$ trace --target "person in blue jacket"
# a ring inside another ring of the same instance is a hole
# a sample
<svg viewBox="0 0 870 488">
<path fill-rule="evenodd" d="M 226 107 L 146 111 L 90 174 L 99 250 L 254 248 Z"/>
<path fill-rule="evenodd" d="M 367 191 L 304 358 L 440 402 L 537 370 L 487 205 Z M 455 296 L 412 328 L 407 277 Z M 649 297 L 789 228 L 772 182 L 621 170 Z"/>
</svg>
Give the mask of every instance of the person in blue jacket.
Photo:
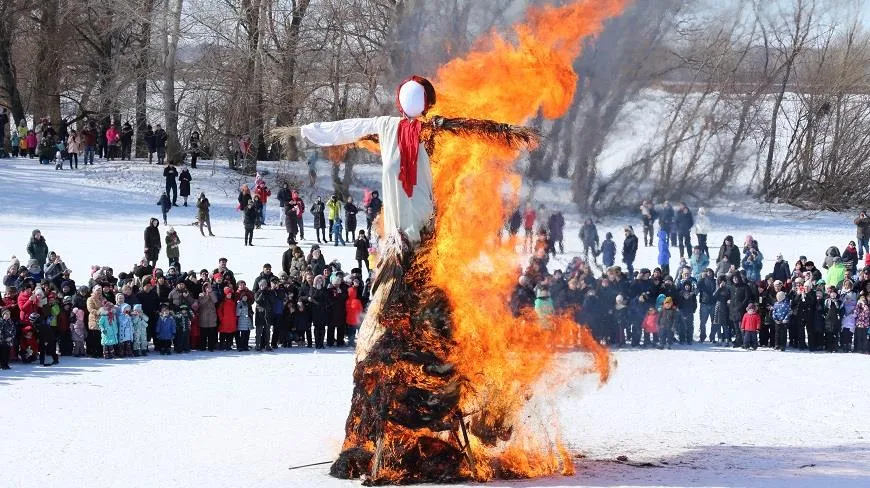
<svg viewBox="0 0 870 488">
<path fill-rule="evenodd" d="M 658 240 L 658 252 L 657 263 L 661 270 L 663 275 L 666 276 L 670 275 L 669 268 L 670 253 L 669 246 L 669 233 L 664 226 L 660 226 L 659 230 L 657 234 Z"/>
</svg>

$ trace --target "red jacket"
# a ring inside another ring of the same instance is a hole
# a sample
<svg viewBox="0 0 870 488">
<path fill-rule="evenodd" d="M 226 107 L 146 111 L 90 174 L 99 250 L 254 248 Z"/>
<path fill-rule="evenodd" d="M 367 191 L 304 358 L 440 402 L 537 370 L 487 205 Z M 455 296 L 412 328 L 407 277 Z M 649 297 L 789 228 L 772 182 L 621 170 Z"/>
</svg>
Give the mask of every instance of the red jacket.
<svg viewBox="0 0 870 488">
<path fill-rule="evenodd" d="M 25 337 L 25 333 L 22 333 L 19 345 L 19 352 L 23 354 L 27 354 L 27 349 L 30 348 L 33 355 L 38 354 L 39 351 L 39 347 L 35 332 L 31 331 L 31 336 L 29 339 Z"/>
<path fill-rule="evenodd" d="M 261 203 L 266 204 L 267 198 L 271 195 L 271 191 L 264 184 L 256 187 L 254 192 L 258 197 Z"/>
<path fill-rule="evenodd" d="M 40 307 L 31 300 L 32 295 L 28 289 L 18 295 L 18 306 L 20 311 L 19 320 L 22 327 L 32 325 L 29 319 L 29 315 L 34 312 L 38 312 Z"/>
<path fill-rule="evenodd" d="M 743 317 L 741 324 L 741 330 L 745 332 L 756 332 L 759 330 L 761 323 L 761 316 L 757 313 L 746 313 Z"/>
<path fill-rule="evenodd" d="M 235 333 L 237 329 L 236 304 L 236 301 L 230 298 L 226 298 L 217 306 L 217 314 L 219 322 L 218 332 L 228 334 Z"/>
<path fill-rule="evenodd" d="M 650 333 L 657 333 L 658 327 L 658 313 L 648 313 L 644 318 L 642 325 L 645 332 Z"/>
<path fill-rule="evenodd" d="M 109 144 L 116 144 L 120 137 L 118 130 L 114 126 L 110 126 L 107 130 L 105 135 L 106 139 Z"/>
<path fill-rule="evenodd" d="M 534 229 L 534 223 L 536 219 L 536 212 L 532 208 L 524 213 L 524 229 Z"/>
<path fill-rule="evenodd" d="M 348 288 L 348 297 L 346 301 L 346 324 L 350 326 L 359 326 L 361 322 L 361 316 L 363 308 L 361 301 L 357 297 L 356 289 L 353 287 Z"/>
</svg>

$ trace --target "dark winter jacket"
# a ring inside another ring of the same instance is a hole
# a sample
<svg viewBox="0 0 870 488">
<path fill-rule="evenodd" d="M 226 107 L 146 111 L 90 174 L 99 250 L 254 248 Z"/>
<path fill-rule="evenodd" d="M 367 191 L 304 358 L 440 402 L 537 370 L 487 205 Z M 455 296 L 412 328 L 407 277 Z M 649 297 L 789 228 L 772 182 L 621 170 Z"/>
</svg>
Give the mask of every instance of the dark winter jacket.
<svg viewBox="0 0 870 488">
<path fill-rule="evenodd" d="M 596 226 L 592 222 L 587 222 L 580 228 L 579 236 L 585 247 L 586 246 L 591 246 L 599 244 L 599 238 Z"/>
<path fill-rule="evenodd" d="M 857 238 L 860 239 L 870 238 L 870 217 L 867 217 L 865 213 L 864 216 L 860 216 L 853 221 L 856 226 L 856 230 Z"/>
<path fill-rule="evenodd" d="M 372 196 L 368 204 L 365 208 L 367 220 L 373 220 L 381 212 L 382 206 L 382 202 L 379 197 Z"/>
<path fill-rule="evenodd" d="M 357 260 L 367 260 L 369 256 L 369 251 L 368 251 L 370 244 L 369 239 L 365 237 L 359 237 L 355 240 L 354 244 L 356 249 L 355 258 Z"/>
<path fill-rule="evenodd" d="M 210 203 L 207 197 L 200 197 L 197 202 L 198 213 L 200 220 L 204 220 L 204 218 L 209 216 L 210 212 Z"/>
<path fill-rule="evenodd" d="M 632 233 L 626 237 L 623 243 L 623 247 L 622 252 L 623 261 L 627 264 L 631 264 L 635 261 L 638 248 L 638 240 L 637 236 Z"/>
<path fill-rule="evenodd" d="M 165 177 L 167 184 L 176 184 L 176 179 L 178 176 L 178 172 L 174 165 L 169 165 L 164 169 L 163 176 Z"/>
<path fill-rule="evenodd" d="M 675 218 L 676 229 L 679 233 L 686 234 L 690 233 L 692 228 L 694 225 L 694 221 L 693 216 L 691 212 L 688 208 L 684 208 L 677 212 Z"/>
<path fill-rule="evenodd" d="M 162 248 L 162 243 L 159 231 L 159 220 L 152 218 L 149 226 L 145 229 L 144 236 L 145 248 L 156 253 Z"/>
<path fill-rule="evenodd" d="M 155 131 L 154 135 L 155 145 L 155 149 L 159 152 L 164 151 L 166 147 L 166 143 L 168 139 L 168 136 L 164 129 L 160 128 Z"/>
<path fill-rule="evenodd" d="M 716 262 L 718 263 L 722 261 L 723 259 L 728 261 L 729 264 L 735 266 L 735 268 L 739 268 L 741 264 L 741 258 L 740 251 L 736 245 L 732 244 L 728 250 L 724 241 L 720 249 Z M 726 241 L 727 240 L 730 236 L 726 237 Z"/>
<path fill-rule="evenodd" d="M 729 316 L 732 322 L 739 323 L 751 299 L 749 289 L 745 282 L 744 283 L 741 278 L 737 283 L 731 283 L 731 294 L 729 306 Z"/>
<path fill-rule="evenodd" d="M 179 177 L 180 184 L 179 187 L 179 193 L 182 197 L 186 197 L 190 195 L 190 184 L 192 177 L 190 173 L 186 167 L 182 171 Z"/>
<path fill-rule="evenodd" d="M 615 242 L 611 239 L 605 239 L 601 246 L 601 252 L 603 264 L 606 266 L 613 266 L 615 262 L 615 256 L 617 251 Z"/>
<path fill-rule="evenodd" d="M 715 279 L 711 277 L 703 276 L 699 281 L 697 286 L 699 302 L 703 304 L 711 305 L 715 303 L 715 299 L 714 295 L 716 290 L 716 283 Z"/>
<path fill-rule="evenodd" d="M 548 221 L 549 237 L 551 242 L 555 242 L 562 241 L 565 222 L 564 218 L 560 212 L 555 212 L 549 217 Z M 517 226 L 517 231 L 519 227 Z"/>
<path fill-rule="evenodd" d="M 344 207 L 345 213 L 345 222 L 344 220 L 345 229 L 352 232 L 356 230 L 357 224 L 357 214 L 359 210 L 353 202 L 347 202 Z"/>
<path fill-rule="evenodd" d="M 257 224 L 259 217 L 259 212 L 255 205 L 248 205 L 244 210 L 244 216 L 243 223 L 245 227 L 252 228 Z"/>
<path fill-rule="evenodd" d="M 285 207 L 287 202 L 291 199 L 291 193 L 288 187 L 285 185 L 278 191 L 277 198 L 281 207 Z"/>
<path fill-rule="evenodd" d="M 156 140 L 154 131 L 151 129 L 147 129 L 143 137 L 143 141 L 145 144 L 148 152 L 151 153 L 155 152 L 156 148 Z"/>
<path fill-rule="evenodd" d="M 40 267 L 44 267 L 49 251 L 44 236 L 40 236 L 39 240 L 33 235 L 27 246 L 27 251 L 30 258 L 36 260 Z"/>
<path fill-rule="evenodd" d="M 775 280 L 779 280 L 784 283 L 790 279 L 791 275 L 791 271 L 789 267 L 789 263 L 785 260 L 775 261 L 773 270 L 772 275 Z"/>
<path fill-rule="evenodd" d="M 325 204 L 321 201 L 316 201 L 312 206 L 310 211 L 314 218 L 314 229 L 323 229 L 326 227 L 325 214 Z"/>
<path fill-rule="evenodd" d="M 664 206 L 661 212 L 660 217 L 660 221 L 661 225 L 665 230 L 670 231 L 674 223 L 675 216 L 675 212 L 672 206 L 668 204 Z"/>
</svg>

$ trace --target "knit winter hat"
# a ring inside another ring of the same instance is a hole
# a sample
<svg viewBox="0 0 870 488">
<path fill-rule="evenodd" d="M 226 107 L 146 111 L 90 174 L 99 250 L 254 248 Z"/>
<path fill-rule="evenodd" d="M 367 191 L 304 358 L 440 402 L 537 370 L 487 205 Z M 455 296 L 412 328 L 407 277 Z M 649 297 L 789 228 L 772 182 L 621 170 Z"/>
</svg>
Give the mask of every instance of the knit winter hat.
<svg viewBox="0 0 870 488">
<path fill-rule="evenodd" d="M 673 304 L 673 300 L 672 297 L 666 297 L 664 300 L 663 304 Z"/>
</svg>

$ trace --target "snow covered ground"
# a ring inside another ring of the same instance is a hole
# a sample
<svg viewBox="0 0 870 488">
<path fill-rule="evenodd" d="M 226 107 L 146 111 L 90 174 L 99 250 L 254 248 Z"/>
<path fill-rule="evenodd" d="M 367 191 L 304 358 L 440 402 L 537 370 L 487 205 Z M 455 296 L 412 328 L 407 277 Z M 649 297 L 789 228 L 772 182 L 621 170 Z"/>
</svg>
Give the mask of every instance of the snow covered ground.
<svg viewBox="0 0 870 488">
<path fill-rule="evenodd" d="M 0 486 L 203 487 L 355 486 L 327 476 L 328 465 L 288 471 L 289 466 L 332 460 L 339 451 L 351 388 L 352 354 L 348 351 L 293 350 L 267 354 L 207 353 L 110 361 L 68 358 L 52 369 L 13 364 L 13 370 L 0 373 L 0 424 L 7 440 L 0 447 Z M 870 395 L 870 356 L 738 351 L 702 345 L 690 349 L 616 351 L 614 357 L 618 364 L 610 382 L 599 388 L 592 378 L 578 378 L 554 399 L 569 447 L 577 454 L 577 475 L 522 482 L 494 482 L 493 486 L 870 486 Z M 0 230 L 0 266 L 14 254 L 26 261 L 25 249 L 31 230 L 38 227 L 82 283 L 91 264 L 111 265 L 119 273 L 142 257 L 142 234 L 150 216 L 160 216 L 156 201 L 163 187 L 162 167 L 140 163 L 102 163 L 76 171 L 57 171 L 35 160 L 0 160 Z M 199 237 L 193 207 L 173 209 L 168 219 L 181 236 L 181 261 L 184 269 L 213 268 L 222 255 L 239 278 L 252 280 L 266 261 L 278 269 L 287 234 L 275 225 L 256 232 L 252 249 L 241 246 L 242 228 L 235 200 L 240 178 L 207 162 L 193 172 L 193 198 L 204 190 L 211 200 L 214 238 Z M 841 247 L 855 235 L 850 216 L 806 213 L 743 202 L 712 207 L 711 248 L 731 233 L 739 243 L 747 233 L 759 240 L 768 272 L 778 250 L 792 263 L 801 253 L 819 262 L 829 244 Z M 581 250 L 576 235 L 581 216 L 569 212 L 567 256 L 556 260 L 556 268 Z M 631 223 L 639 230 L 639 217 L 603 221 L 598 232 L 612 231 L 621 245 L 621 226 Z M 325 247 L 325 256 L 351 267 L 354 249 Z M 559 184 L 535 194 L 551 208 L 559 207 Z M 360 182 L 376 185 L 378 167 L 359 167 Z M 641 249 L 637 266 L 654 266 L 654 248 Z M 328 194 L 327 163 L 321 164 L 320 194 Z M 266 219 L 275 224 L 278 204 L 272 199 Z M 583 354 L 566 354 L 563 361 L 585 361 Z M 304 175 L 302 163 L 293 169 Z"/>
</svg>

